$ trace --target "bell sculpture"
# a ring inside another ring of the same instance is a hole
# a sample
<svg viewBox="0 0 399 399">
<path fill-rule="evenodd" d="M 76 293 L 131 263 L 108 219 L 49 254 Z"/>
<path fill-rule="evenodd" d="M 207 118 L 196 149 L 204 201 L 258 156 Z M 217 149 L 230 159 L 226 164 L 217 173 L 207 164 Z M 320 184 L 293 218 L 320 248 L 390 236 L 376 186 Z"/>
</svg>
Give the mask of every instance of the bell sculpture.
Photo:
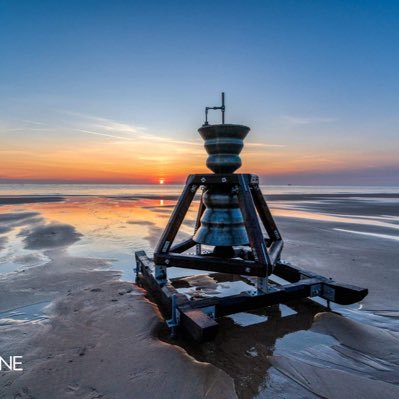
<svg viewBox="0 0 399 399">
<path fill-rule="evenodd" d="M 245 228 L 243 216 L 239 204 L 238 195 L 231 186 L 221 185 L 207 188 L 204 192 L 202 200 L 205 207 L 205 210 L 200 222 L 200 226 L 193 238 L 194 242 L 215 246 L 214 253 L 219 255 L 228 254 L 234 254 L 232 246 L 248 245 L 249 241 L 247 233 Z M 241 160 L 239 155 L 243 147 L 243 141 L 247 135 L 250 129 L 241 125 L 222 124 L 220 125 L 206 125 L 199 129 L 200 136 L 205 140 L 205 149 L 209 155 L 207 161 L 207 167 L 215 173 L 228 174 L 234 173 L 241 165 Z"/>
<path fill-rule="evenodd" d="M 332 302 L 346 305 L 360 301 L 368 294 L 367 289 L 337 283 L 330 279 L 302 269 L 280 260 L 283 241 L 260 188 L 258 175 L 234 173 L 241 165 L 240 153 L 244 145 L 244 140 L 251 129 L 247 126 L 225 123 L 225 98 L 222 92 L 222 106 L 205 108 L 205 122 L 199 130 L 208 154 L 206 165 L 214 173 L 208 174 L 197 174 L 188 176 L 185 186 L 151 259 L 142 251 L 136 252 L 136 280 L 146 287 L 158 301 L 161 307 L 171 319 L 166 322 L 173 332 L 179 326 L 199 342 L 215 337 L 218 325 L 217 317 L 296 299 L 318 296 Z M 177 291 L 166 275 L 169 267 L 203 270 L 207 272 L 226 273 L 232 275 L 256 277 L 253 290 L 225 297 L 191 298 Z M 198 212 L 192 236 L 179 243 L 173 243 L 191 204 L 200 188 L 202 189 Z M 208 119 L 208 110 L 222 110 L 222 124 L 209 125 Z M 286 280 L 287 284 L 280 286 L 273 276 Z M 195 246 L 195 253 L 188 252 Z"/>
</svg>

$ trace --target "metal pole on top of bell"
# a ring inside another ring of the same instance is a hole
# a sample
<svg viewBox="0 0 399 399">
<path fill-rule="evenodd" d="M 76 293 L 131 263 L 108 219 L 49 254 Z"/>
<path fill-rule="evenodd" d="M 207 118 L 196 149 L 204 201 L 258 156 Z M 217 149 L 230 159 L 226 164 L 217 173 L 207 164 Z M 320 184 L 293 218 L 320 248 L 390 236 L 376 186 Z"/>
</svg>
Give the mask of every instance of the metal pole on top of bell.
<svg viewBox="0 0 399 399">
<path fill-rule="evenodd" d="M 222 104 L 221 108 L 222 114 L 222 124 L 225 124 L 225 94 L 226 93 L 222 92 Z"/>
</svg>

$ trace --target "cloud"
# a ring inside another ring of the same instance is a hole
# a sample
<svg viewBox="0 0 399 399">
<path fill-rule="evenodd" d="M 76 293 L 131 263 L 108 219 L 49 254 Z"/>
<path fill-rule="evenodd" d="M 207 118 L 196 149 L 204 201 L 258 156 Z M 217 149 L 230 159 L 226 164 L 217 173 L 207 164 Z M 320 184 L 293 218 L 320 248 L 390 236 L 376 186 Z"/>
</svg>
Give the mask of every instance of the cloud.
<svg viewBox="0 0 399 399">
<path fill-rule="evenodd" d="M 184 145 L 197 146 L 203 145 L 200 140 L 196 141 L 182 140 L 146 133 L 147 128 L 142 126 L 136 126 L 132 124 L 116 121 L 112 119 L 90 115 L 86 115 L 79 113 L 67 111 L 66 114 L 78 117 L 78 121 L 74 121 L 77 128 L 73 130 L 89 134 L 96 135 L 130 141 L 135 140 L 139 140 L 164 143 Z"/>
<path fill-rule="evenodd" d="M 166 162 L 175 160 L 177 158 L 174 156 L 163 156 L 158 155 L 154 156 L 139 156 L 137 159 L 145 161 L 162 162 Z"/>
<path fill-rule="evenodd" d="M 116 122 L 116 121 L 104 119 L 99 119 L 99 123 L 95 124 L 96 127 L 101 128 L 107 131 L 114 132 L 132 133 L 135 134 L 141 132 L 139 131 L 145 130 L 145 128 L 140 126 L 134 126 L 129 124 Z"/>
<path fill-rule="evenodd" d="M 74 129 L 77 131 L 89 134 L 101 136 L 105 137 L 114 138 L 125 140 L 135 141 L 137 140 L 133 137 L 116 136 L 116 135 L 98 132 L 86 130 L 84 129 Z"/>
<path fill-rule="evenodd" d="M 28 120 L 26 119 L 21 121 L 31 125 L 47 126 L 48 126 L 47 123 L 36 121 Z"/>
<path fill-rule="evenodd" d="M 132 133 L 137 133 L 141 131 L 146 129 L 145 127 L 132 125 L 133 124 L 119 122 L 112 119 L 91 115 L 81 113 L 77 112 L 67 111 L 63 111 L 62 113 L 72 116 L 77 117 L 77 119 L 86 120 L 89 124 L 105 130 L 112 131 Z"/>
<path fill-rule="evenodd" d="M 245 143 L 244 141 L 244 146 L 247 148 L 266 148 L 264 147 L 271 148 L 282 148 L 287 147 L 287 145 L 281 144 L 275 144 L 263 143 L 253 142 Z"/>
<path fill-rule="evenodd" d="M 180 140 L 168 138 L 169 137 L 165 137 L 149 134 L 145 134 L 147 135 L 140 135 L 141 139 L 157 141 L 166 143 L 175 144 L 181 144 L 186 145 L 199 146 L 203 145 L 199 140 L 197 141 Z"/>
<path fill-rule="evenodd" d="M 50 116 L 48 120 L 21 120 L 8 123 L 4 130 L 7 143 L 0 151 L 5 166 L 1 172 L 5 179 L 48 181 L 65 181 L 150 182 L 157 181 L 161 177 L 166 177 L 168 182 L 181 182 L 187 173 L 201 173 L 205 171 L 206 153 L 203 140 L 197 135 L 177 135 L 172 132 L 158 133 L 134 123 L 78 113 L 62 112 L 57 119 Z M 263 166 L 265 153 L 279 155 L 286 145 L 263 142 L 262 136 L 257 139 L 250 137 L 244 145 L 243 158 L 252 163 L 257 162 Z M 9 128 L 39 128 L 41 125 L 52 133 L 32 134 L 25 140 L 16 140 Z M 0 119 L 0 134 L 2 123 Z"/>
<path fill-rule="evenodd" d="M 111 139 L 115 139 L 115 143 L 119 142 L 130 141 L 145 143 L 154 143 L 176 145 L 175 151 L 179 152 L 179 145 L 187 150 L 187 147 L 192 147 L 190 152 L 196 152 L 195 148 L 198 148 L 198 153 L 203 152 L 203 142 L 200 138 L 192 140 L 184 140 L 176 138 L 162 136 L 148 132 L 146 127 L 136 125 L 107 118 L 70 111 L 59 111 L 63 114 L 74 117 L 54 124 L 45 123 L 40 121 L 22 120 L 17 123 L 9 124 L 0 121 L 0 133 L 9 133 L 15 131 L 37 131 L 42 132 L 47 131 L 51 131 L 55 133 L 63 132 L 67 133 L 73 131 L 89 135 L 93 135 Z M 272 147 L 280 148 L 286 146 L 281 144 L 273 144 L 258 142 L 246 142 L 245 147 L 249 149 Z"/>
<path fill-rule="evenodd" d="M 27 120 L 19 120 L 21 121 L 14 122 L 0 121 L 0 134 L 6 134 L 12 132 L 23 132 L 28 131 L 39 132 L 51 130 L 50 129 L 49 125 L 45 123 Z"/>
<path fill-rule="evenodd" d="M 77 113 L 68 113 L 90 121 L 86 128 L 80 128 L 76 130 L 84 133 L 118 139 L 120 140 L 135 141 L 140 140 L 154 143 L 155 142 L 169 144 L 174 144 L 186 146 L 202 147 L 203 143 L 201 139 L 195 140 L 183 140 L 166 137 L 144 132 L 147 128 L 132 125 L 127 123 L 123 123 L 110 119 Z M 276 147 L 280 148 L 286 146 L 281 144 L 272 144 L 257 142 L 251 142 L 249 143 L 245 143 L 245 147 L 249 148 L 264 147 Z"/>
</svg>

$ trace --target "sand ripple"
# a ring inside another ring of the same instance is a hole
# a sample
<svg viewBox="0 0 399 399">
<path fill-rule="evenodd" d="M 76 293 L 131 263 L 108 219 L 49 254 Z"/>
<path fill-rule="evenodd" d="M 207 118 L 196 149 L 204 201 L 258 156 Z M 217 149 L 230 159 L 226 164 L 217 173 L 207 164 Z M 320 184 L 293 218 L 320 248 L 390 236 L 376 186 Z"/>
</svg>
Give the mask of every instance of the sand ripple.
<svg viewBox="0 0 399 399">
<path fill-rule="evenodd" d="M 374 398 L 395 399 L 399 397 L 399 333 L 376 327 L 359 323 L 333 313 L 323 313 L 316 316 L 312 331 L 333 336 L 340 344 L 330 346 L 320 345 L 295 353 L 271 357 L 271 362 L 278 370 L 310 391 L 320 396 L 333 399 L 338 398 Z"/>
</svg>

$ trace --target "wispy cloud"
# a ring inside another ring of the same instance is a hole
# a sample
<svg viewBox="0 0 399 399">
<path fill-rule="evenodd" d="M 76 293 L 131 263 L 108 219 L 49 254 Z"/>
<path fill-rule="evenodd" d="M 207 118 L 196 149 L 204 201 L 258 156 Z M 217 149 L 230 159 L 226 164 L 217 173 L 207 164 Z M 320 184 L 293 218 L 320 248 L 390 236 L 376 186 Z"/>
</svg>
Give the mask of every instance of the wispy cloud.
<svg viewBox="0 0 399 399">
<path fill-rule="evenodd" d="M 80 113 L 68 112 L 69 115 L 77 116 L 81 120 L 77 122 L 85 125 L 85 128 L 76 129 L 83 133 L 129 141 L 136 140 L 149 141 L 147 142 L 157 143 L 174 144 L 186 146 L 194 146 L 203 147 L 203 141 L 199 138 L 196 140 L 183 140 L 157 135 L 147 132 L 145 127 L 138 126 L 101 117 L 89 115 L 85 115 Z M 246 148 L 274 147 L 278 148 L 285 147 L 285 145 L 279 144 L 273 144 L 257 142 L 250 142 L 245 144 Z"/>
<path fill-rule="evenodd" d="M 293 116 L 285 115 L 281 117 L 284 121 L 292 125 L 298 125 L 296 126 L 306 125 L 319 124 L 332 123 L 337 121 L 338 119 L 337 118 L 329 117 L 318 117 L 312 116 L 308 117 L 300 116 Z"/>
<path fill-rule="evenodd" d="M 150 134 L 146 134 L 144 135 L 140 135 L 140 138 L 148 140 L 152 140 L 160 142 L 168 143 L 173 144 L 181 144 L 185 145 L 198 146 L 203 144 L 200 140 L 196 141 L 181 140 L 164 137 Z"/>
<path fill-rule="evenodd" d="M 48 124 L 43 122 L 28 120 L 29 119 L 25 119 L 21 121 L 31 125 L 48 126 Z"/>
<path fill-rule="evenodd" d="M 119 139 L 126 140 L 134 141 L 137 140 L 133 137 L 119 136 L 116 135 L 99 132 L 91 131 L 83 129 L 74 129 L 77 131 L 88 134 L 101 136 L 106 137 Z"/>
<path fill-rule="evenodd" d="M 82 127 L 83 126 L 87 128 L 87 130 L 93 131 L 101 131 L 117 133 L 130 134 L 135 135 L 146 130 L 146 128 L 142 126 L 135 125 L 130 123 L 119 122 L 112 119 L 70 111 L 63 111 L 62 113 L 73 117 L 72 122 L 70 119 L 69 121 Z"/>
<path fill-rule="evenodd" d="M 175 139 L 152 134 L 146 132 L 147 128 L 142 126 L 138 126 L 128 123 L 116 121 L 112 119 L 90 115 L 87 115 L 75 112 L 67 112 L 65 113 L 78 118 L 74 123 L 79 126 L 78 131 L 84 133 L 130 141 L 133 140 L 138 140 L 186 145 L 192 145 L 196 146 L 201 145 L 201 141 L 192 141 Z"/>
<path fill-rule="evenodd" d="M 253 142 L 244 143 L 246 148 L 252 148 L 283 148 L 287 146 L 283 144 L 275 144 L 265 143 Z"/>
<path fill-rule="evenodd" d="M 141 126 L 137 126 L 130 124 L 126 123 L 122 123 L 111 119 L 102 118 L 98 117 L 91 117 L 92 121 L 91 124 L 96 128 L 105 130 L 111 132 L 117 132 L 124 133 L 137 134 L 147 129 Z"/>
<path fill-rule="evenodd" d="M 175 160 L 176 158 L 176 157 L 171 155 L 169 156 L 155 155 L 157 156 L 139 156 L 137 159 L 144 161 L 159 162 L 170 162 Z"/>
<path fill-rule="evenodd" d="M 50 130 L 49 125 L 45 123 L 28 120 L 20 120 L 22 121 L 14 122 L 0 121 L 0 133 L 6 134 L 12 132 L 27 132 L 46 131 Z"/>
</svg>

